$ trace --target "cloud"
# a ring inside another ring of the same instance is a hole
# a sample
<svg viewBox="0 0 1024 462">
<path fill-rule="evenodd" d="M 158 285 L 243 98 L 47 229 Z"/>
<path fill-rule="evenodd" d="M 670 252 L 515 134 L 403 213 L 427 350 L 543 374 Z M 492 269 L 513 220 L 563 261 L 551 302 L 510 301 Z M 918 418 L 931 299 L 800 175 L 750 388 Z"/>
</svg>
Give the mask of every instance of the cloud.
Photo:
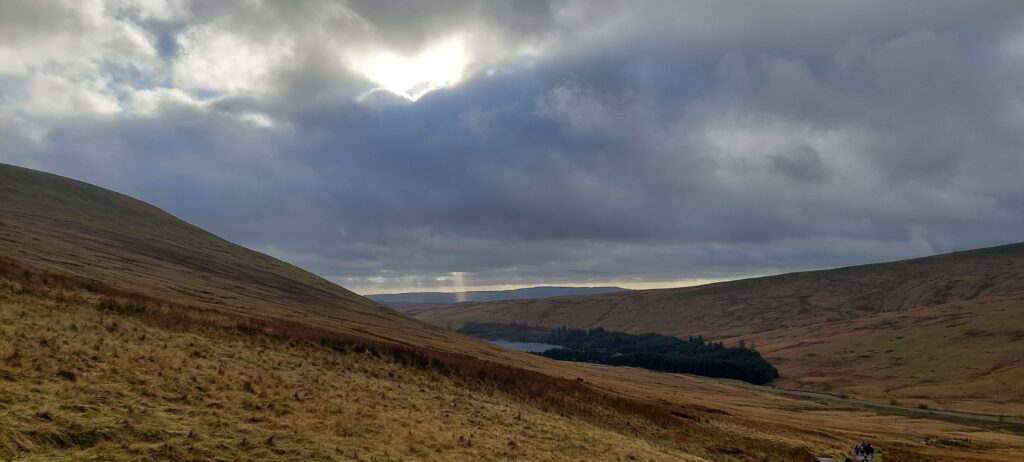
<svg viewBox="0 0 1024 462">
<path fill-rule="evenodd" d="M 118 112 L 120 108 L 117 99 L 106 91 L 103 80 L 77 82 L 54 75 L 39 75 L 27 80 L 22 90 L 21 109 L 33 116 L 109 115 Z"/>
<path fill-rule="evenodd" d="M 464 272 L 468 285 L 563 283 L 642 283 L 730 277 L 892 259 L 1013 241 L 1024 222 L 1024 160 L 1018 147 L 1024 145 L 1023 8 L 1016 2 L 834 2 L 790 1 L 761 6 L 727 1 L 647 2 L 637 5 L 591 2 L 263 2 L 74 2 L 47 4 L 5 2 L 0 10 L 0 107 L 0 160 L 80 178 L 141 197 L 226 237 L 297 263 L 364 291 L 447 284 L 453 272 Z M 376 56 L 408 63 L 455 38 L 462 49 L 459 77 L 439 86 L 416 65 L 391 66 L 396 75 L 369 76 L 359 60 Z"/>
<path fill-rule="evenodd" d="M 267 85 L 274 67 L 289 61 L 293 57 L 295 44 L 286 36 L 280 36 L 258 42 L 251 40 L 247 37 L 219 30 L 216 24 L 207 24 L 196 27 L 190 27 L 181 32 L 176 39 L 177 47 L 173 73 L 173 83 L 176 87 L 189 90 L 229 93 L 258 91 Z"/>
<path fill-rule="evenodd" d="M 800 145 L 791 150 L 768 155 L 768 159 L 773 169 L 780 174 L 796 180 L 815 181 L 822 181 L 826 179 L 829 173 L 828 168 L 817 151 L 806 145 Z"/>
</svg>

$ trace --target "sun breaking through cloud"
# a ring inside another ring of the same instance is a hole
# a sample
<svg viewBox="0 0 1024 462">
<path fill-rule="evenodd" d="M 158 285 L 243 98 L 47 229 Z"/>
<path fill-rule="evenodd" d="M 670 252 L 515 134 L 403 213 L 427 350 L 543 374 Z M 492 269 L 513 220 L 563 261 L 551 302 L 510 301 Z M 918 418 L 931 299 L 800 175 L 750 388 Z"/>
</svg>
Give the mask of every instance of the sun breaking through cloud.
<svg viewBox="0 0 1024 462">
<path fill-rule="evenodd" d="M 425 94 L 438 89 L 450 87 L 456 84 L 462 79 L 466 64 L 465 51 L 461 42 L 455 39 L 447 40 L 427 49 L 412 57 L 404 57 L 391 52 L 378 52 L 355 62 L 353 67 L 379 86 L 375 90 L 385 90 L 412 101 L 416 101 Z"/>
</svg>

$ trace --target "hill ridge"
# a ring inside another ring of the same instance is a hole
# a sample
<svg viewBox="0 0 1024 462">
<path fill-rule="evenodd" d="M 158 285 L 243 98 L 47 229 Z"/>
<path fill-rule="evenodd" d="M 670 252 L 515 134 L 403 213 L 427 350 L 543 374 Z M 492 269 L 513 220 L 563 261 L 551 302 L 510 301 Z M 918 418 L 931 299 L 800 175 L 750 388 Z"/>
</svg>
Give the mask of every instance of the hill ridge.
<svg viewBox="0 0 1024 462">
<path fill-rule="evenodd" d="M 395 341 L 410 336 L 425 345 L 440 348 L 450 342 L 460 343 L 459 336 L 404 316 L 291 264 L 235 244 L 190 224 L 159 208 L 123 194 L 57 175 L 0 163 L 0 254 L 39 270 L 60 272 L 100 280 L 119 288 L 127 288 L 159 298 L 231 314 L 320 324 L 351 334 Z"/>
<path fill-rule="evenodd" d="M 494 322 L 514 321 L 552 327 L 602 327 L 634 332 L 655 331 L 679 336 L 698 335 L 720 338 L 750 334 L 796 325 L 810 325 L 829 320 L 850 319 L 872 313 L 998 296 L 1024 294 L 1024 242 L 895 261 L 788 273 L 678 288 L 636 290 L 623 293 L 554 297 L 550 299 L 476 303 L 447 307 L 434 307 L 412 311 L 413 316 L 453 328 L 467 320 Z"/>
</svg>

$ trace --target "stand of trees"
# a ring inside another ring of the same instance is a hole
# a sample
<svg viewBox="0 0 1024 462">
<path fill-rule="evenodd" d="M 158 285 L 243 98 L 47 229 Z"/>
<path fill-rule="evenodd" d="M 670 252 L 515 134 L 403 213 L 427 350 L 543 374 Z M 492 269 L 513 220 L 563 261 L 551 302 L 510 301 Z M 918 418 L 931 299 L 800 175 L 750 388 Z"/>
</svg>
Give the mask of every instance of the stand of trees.
<svg viewBox="0 0 1024 462">
<path fill-rule="evenodd" d="M 652 333 L 638 335 L 595 328 L 587 330 L 562 327 L 553 329 L 513 324 L 483 323 L 469 323 L 458 331 L 465 334 L 488 339 L 533 342 L 553 344 L 561 347 L 536 354 L 559 360 L 577 361 L 610 365 L 639 367 L 664 372 L 693 374 L 712 377 L 736 379 L 756 384 L 765 384 L 778 377 L 778 372 L 753 348 L 742 344 L 736 347 L 726 347 L 720 342 L 710 342 L 699 336 L 684 339 Z"/>
</svg>

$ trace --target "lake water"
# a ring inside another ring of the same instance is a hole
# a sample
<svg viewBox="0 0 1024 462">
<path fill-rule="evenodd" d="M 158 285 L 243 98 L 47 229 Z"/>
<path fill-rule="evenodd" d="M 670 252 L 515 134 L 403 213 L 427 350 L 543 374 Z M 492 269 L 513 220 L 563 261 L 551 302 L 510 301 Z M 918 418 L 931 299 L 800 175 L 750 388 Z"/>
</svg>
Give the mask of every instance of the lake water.
<svg viewBox="0 0 1024 462">
<path fill-rule="evenodd" d="M 542 352 L 547 350 L 560 348 L 560 346 L 551 344 L 528 342 L 521 342 L 501 340 L 488 340 L 489 342 L 507 348 L 519 351 L 528 352 Z"/>
</svg>

